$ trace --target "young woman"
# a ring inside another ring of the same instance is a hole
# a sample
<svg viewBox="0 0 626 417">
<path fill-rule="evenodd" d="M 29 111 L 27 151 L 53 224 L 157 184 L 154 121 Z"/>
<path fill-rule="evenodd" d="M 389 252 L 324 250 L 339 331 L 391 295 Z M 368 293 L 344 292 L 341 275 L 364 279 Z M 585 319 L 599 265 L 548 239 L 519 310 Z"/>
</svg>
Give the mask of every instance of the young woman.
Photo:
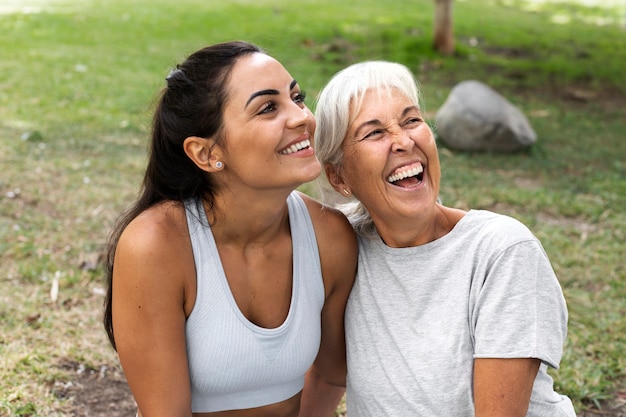
<svg viewBox="0 0 626 417">
<path fill-rule="evenodd" d="M 198 50 L 171 72 L 154 116 L 151 148 L 142 193 L 133 207 L 120 221 L 112 234 L 108 262 L 109 285 L 104 321 L 111 343 L 116 349 L 141 416 L 298 416 L 314 412 L 331 416 L 342 393 L 345 382 L 344 308 L 356 269 L 356 242 L 352 229 L 341 213 L 325 207 L 295 190 L 300 185 L 316 178 L 322 170 L 312 148 L 315 120 L 306 105 L 299 85 L 281 64 L 254 45 L 243 42 L 228 42 Z"/>
</svg>

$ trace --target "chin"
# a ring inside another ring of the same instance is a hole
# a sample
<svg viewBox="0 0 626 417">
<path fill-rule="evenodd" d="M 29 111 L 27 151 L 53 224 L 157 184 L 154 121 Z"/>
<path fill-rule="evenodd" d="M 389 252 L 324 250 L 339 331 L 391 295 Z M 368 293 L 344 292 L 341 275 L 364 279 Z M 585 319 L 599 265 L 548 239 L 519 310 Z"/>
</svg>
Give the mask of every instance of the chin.
<svg viewBox="0 0 626 417">
<path fill-rule="evenodd" d="M 304 174 L 306 178 L 303 182 L 309 182 L 314 180 L 318 178 L 321 174 L 321 165 L 317 161 L 316 159 L 316 164 L 306 168 Z"/>
</svg>

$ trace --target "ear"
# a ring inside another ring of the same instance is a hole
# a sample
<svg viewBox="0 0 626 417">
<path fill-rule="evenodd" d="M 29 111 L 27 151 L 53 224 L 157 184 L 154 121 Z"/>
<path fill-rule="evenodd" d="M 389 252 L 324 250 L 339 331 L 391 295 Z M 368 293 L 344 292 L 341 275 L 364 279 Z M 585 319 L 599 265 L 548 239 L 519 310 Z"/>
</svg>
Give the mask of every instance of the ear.
<svg viewBox="0 0 626 417">
<path fill-rule="evenodd" d="M 210 139 L 193 136 L 186 138 L 183 144 L 183 148 L 187 156 L 201 169 L 207 172 L 215 172 L 221 170 L 215 167 L 215 162 L 220 160 L 221 151 L 220 147 L 216 143 L 214 139 Z"/>
<path fill-rule="evenodd" d="M 333 165 L 329 163 L 325 163 L 324 166 L 325 173 L 329 183 L 337 192 L 343 195 L 350 195 L 351 191 L 349 185 L 345 183 L 341 175 L 340 167 Z M 350 193 L 345 194 L 347 190 Z"/>
</svg>

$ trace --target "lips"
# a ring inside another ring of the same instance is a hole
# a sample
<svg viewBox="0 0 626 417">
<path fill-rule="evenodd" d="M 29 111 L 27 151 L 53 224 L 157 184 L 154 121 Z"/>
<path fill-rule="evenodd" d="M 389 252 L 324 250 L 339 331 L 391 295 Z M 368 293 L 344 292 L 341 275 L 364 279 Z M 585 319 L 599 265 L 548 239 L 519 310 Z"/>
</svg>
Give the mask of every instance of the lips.
<svg viewBox="0 0 626 417">
<path fill-rule="evenodd" d="M 397 186 L 406 187 L 417 184 L 422 181 L 423 177 L 423 166 L 421 163 L 417 163 L 406 166 L 400 167 L 387 177 L 387 181 L 392 184 Z"/>
<path fill-rule="evenodd" d="M 309 148 L 311 145 L 310 140 L 307 139 L 293 144 L 279 151 L 279 153 L 283 155 L 287 155 L 292 154 L 301 150 Z"/>
</svg>

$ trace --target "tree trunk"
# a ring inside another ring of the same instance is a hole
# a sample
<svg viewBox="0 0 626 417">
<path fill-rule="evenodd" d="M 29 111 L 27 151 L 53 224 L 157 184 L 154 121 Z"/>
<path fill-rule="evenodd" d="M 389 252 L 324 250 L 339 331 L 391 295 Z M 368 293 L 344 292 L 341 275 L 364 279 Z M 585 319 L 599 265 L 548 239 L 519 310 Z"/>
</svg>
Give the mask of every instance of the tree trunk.
<svg viewBox="0 0 626 417">
<path fill-rule="evenodd" d="M 434 33 L 434 48 L 442 54 L 449 55 L 455 51 L 452 18 L 452 4 L 453 0 L 434 0 L 435 4 Z"/>
</svg>

